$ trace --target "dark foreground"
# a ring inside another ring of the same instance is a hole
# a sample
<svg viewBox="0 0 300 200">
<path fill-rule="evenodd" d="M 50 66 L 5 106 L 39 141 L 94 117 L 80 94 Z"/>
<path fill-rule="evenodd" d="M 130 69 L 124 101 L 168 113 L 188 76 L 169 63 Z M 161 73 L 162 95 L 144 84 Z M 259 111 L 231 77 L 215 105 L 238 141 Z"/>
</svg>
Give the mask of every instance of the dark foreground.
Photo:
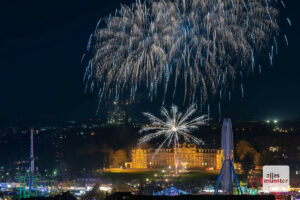
<svg viewBox="0 0 300 200">
<path fill-rule="evenodd" d="M 118 200 L 122 199 L 131 200 L 275 200 L 275 197 L 271 195 L 264 195 L 266 196 L 258 195 L 192 195 L 172 196 L 153 196 L 137 195 L 133 195 L 129 193 L 115 193 L 105 199 L 108 200 Z"/>
<path fill-rule="evenodd" d="M 130 193 L 115 193 L 105 199 L 108 200 L 124 200 L 122 199 L 131 200 L 275 200 L 275 197 L 271 195 L 264 195 L 266 196 L 260 195 L 194 195 L 170 196 L 155 196 L 137 195 L 133 195 Z M 51 197 L 38 197 L 28 198 L 25 200 L 77 200 L 74 196 L 69 193 L 64 193 L 64 194 Z"/>
</svg>

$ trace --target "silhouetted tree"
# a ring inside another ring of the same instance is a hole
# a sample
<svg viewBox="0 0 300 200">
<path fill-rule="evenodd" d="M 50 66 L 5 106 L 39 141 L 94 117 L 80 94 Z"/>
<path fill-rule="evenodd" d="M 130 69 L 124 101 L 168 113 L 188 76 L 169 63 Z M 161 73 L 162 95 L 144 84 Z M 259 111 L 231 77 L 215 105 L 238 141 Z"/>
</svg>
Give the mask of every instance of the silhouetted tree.
<svg viewBox="0 0 300 200">
<path fill-rule="evenodd" d="M 255 165 L 254 160 L 251 154 L 249 153 L 247 153 L 244 157 L 240 162 L 241 162 L 242 168 L 244 172 L 244 174 L 247 178 L 248 177 L 250 172 L 251 172 L 251 170 L 255 169 Z"/>
</svg>

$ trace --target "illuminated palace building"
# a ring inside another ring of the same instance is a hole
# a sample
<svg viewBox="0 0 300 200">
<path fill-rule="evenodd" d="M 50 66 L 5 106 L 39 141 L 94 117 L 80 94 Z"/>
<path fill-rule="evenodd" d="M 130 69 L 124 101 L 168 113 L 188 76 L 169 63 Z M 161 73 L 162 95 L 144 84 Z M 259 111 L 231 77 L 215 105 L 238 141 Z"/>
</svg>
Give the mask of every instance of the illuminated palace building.
<svg viewBox="0 0 300 200">
<path fill-rule="evenodd" d="M 160 149 L 159 153 L 152 158 L 155 152 L 155 149 L 149 148 L 142 148 L 140 147 L 132 150 L 131 157 L 132 161 L 127 163 L 126 164 L 128 168 L 139 169 L 162 168 L 169 166 L 174 167 L 175 164 L 174 159 L 176 158 L 179 168 L 181 167 L 185 168 L 194 169 L 219 170 L 221 169 L 222 161 L 221 162 L 222 156 L 222 150 L 216 149 L 202 149 L 197 146 L 192 144 L 188 144 L 184 143 L 184 144 L 179 146 L 176 151 L 172 148 L 164 148 Z M 176 156 L 175 155 L 174 151 L 176 152 Z"/>
</svg>

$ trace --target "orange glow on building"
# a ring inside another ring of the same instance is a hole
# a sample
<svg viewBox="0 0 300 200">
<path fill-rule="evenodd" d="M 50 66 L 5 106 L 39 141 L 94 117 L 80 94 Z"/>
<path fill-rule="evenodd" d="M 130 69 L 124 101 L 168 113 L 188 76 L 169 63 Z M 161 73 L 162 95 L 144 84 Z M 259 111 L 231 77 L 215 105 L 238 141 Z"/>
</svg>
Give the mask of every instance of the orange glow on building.
<svg viewBox="0 0 300 200">
<path fill-rule="evenodd" d="M 201 169 L 220 170 L 222 165 L 222 150 L 218 149 L 204 149 L 197 146 L 193 144 L 187 144 L 185 143 L 177 148 L 177 154 L 179 162 L 179 167 L 190 169 L 196 168 Z M 174 167 L 174 148 L 164 148 L 160 149 L 159 153 L 152 159 L 155 149 L 151 148 L 143 148 L 139 147 L 132 150 L 131 155 L 131 162 L 127 164 L 129 164 L 130 168 L 137 169 L 162 168 L 170 166 L 170 167 Z"/>
</svg>

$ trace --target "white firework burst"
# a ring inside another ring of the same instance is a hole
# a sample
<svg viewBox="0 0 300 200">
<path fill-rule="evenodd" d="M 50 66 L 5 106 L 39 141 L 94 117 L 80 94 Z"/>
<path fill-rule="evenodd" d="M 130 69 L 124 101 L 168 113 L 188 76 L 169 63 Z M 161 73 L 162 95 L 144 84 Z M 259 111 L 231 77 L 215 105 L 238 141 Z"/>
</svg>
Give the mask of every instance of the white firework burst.
<svg viewBox="0 0 300 200">
<path fill-rule="evenodd" d="M 137 93 L 146 93 L 150 100 L 157 96 L 158 92 L 162 93 L 163 101 L 173 102 L 175 94 L 182 94 L 178 100 L 192 102 L 200 96 L 204 104 L 210 94 L 213 96 L 220 93 L 220 99 L 226 97 L 230 98 L 230 92 L 236 79 L 256 70 L 261 72 L 261 66 L 257 59 L 267 57 L 272 65 L 274 56 L 278 51 L 277 41 L 279 36 L 279 26 L 277 22 L 279 17 L 279 7 L 285 5 L 278 0 L 149 0 L 142 2 L 138 0 L 131 7 L 124 5 L 112 15 L 97 24 L 95 32 L 91 36 L 88 45 L 88 54 L 92 56 L 86 69 L 85 78 L 87 85 L 86 89 L 93 89 L 95 85 L 99 85 L 99 99 L 115 100 L 121 97 L 128 98 L 133 102 L 136 98 Z M 291 25 L 290 21 L 287 17 L 287 22 Z M 289 40 L 284 36 L 285 42 Z M 242 85 L 241 91 L 244 97 Z"/>
<path fill-rule="evenodd" d="M 192 130 L 198 129 L 199 126 L 206 124 L 208 119 L 206 115 L 204 115 L 191 119 L 192 115 L 196 112 L 196 105 L 194 104 L 187 109 L 185 113 L 178 112 L 178 107 L 174 105 L 171 108 L 170 114 L 163 106 L 161 109 L 161 114 L 165 119 L 160 119 L 152 114 L 150 113 L 143 113 L 150 121 L 150 125 L 144 126 L 140 131 L 140 133 L 145 132 L 149 133 L 138 140 L 139 144 L 147 142 L 155 138 L 163 136 L 165 137 L 164 141 L 160 144 L 153 156 L 153 158 L 166 143 L 169 147 L 175 140 L 178 145 L 180 138 L 184 138 L 186 141 L 191 142 L 197 144 L 203 144 L 202 140 L 190 134 Z"/>
</svg>

